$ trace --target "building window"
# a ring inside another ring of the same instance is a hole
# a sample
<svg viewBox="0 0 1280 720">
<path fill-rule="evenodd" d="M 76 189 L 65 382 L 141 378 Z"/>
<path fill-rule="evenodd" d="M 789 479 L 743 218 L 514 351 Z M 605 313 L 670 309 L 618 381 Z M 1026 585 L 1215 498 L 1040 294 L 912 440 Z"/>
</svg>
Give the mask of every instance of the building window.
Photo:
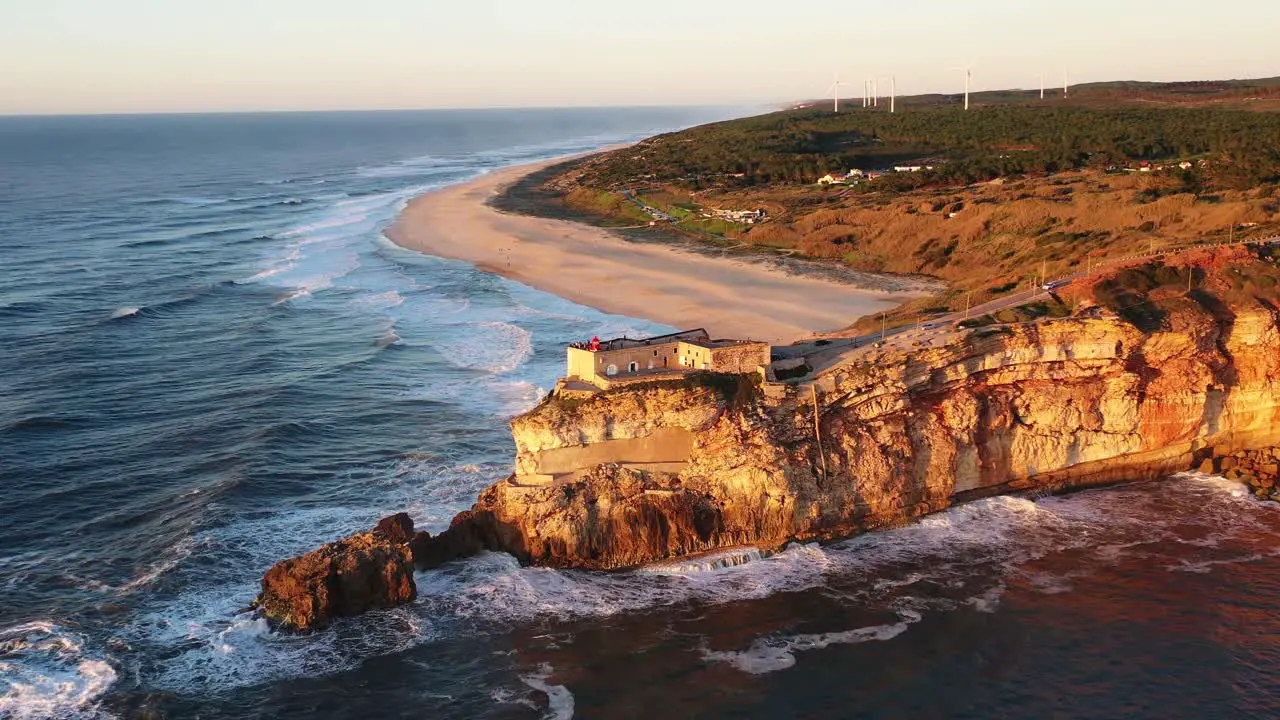
<svg viewBox="0 0 1280 720">
<path fill-rule="evenodd" d="M 638 371 L 638 364 L 635 362 L 631 362 L 628 367 L 628 371 L 633 373 Z"/>
<path fill-rule="evenodd" d="M 606 376 L 613 376 L 617 374 L 618 370 L 616 365 L 611 364 L 606 367 Z"/>
</svg>

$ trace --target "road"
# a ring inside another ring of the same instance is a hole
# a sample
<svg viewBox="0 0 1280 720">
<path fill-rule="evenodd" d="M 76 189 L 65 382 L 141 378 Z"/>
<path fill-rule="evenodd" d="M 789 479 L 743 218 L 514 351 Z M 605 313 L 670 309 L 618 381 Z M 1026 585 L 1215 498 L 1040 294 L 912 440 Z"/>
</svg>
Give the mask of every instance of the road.
<svg viewBox="0 0 1280 720">
<path fill-rule="evenodd" d="M 935 347 L 943 345 L 955 336 L 957 323 L 964 320 L 1015 308 L 1050 294 L 1042 285 L 970 307 L 967 312 L 962 311 L 935 318 L 917 325 L 911 324 L 861 336 L 825 338 L 773 349 L 777 359 L 804 358 L 811 370 L 802 380 L 811 379 L 823 371 L 848 362 L 865 353 L 866 349 L 882 342 L 887 346 L 901 349 Z M 1244 240 L 1228 243 L 1200 243 L 1183 245 L 1158 251 L 1114 258 L 1091 265 L 1087 270 L 1047 282 L 1056 290 L 1070 288 L 1075 281 L 1090 275 L 1099 268 L 1177 254 L 1198 248 L 1280 243 L 1280 235 L 1265 238 Z"/>
</svg>

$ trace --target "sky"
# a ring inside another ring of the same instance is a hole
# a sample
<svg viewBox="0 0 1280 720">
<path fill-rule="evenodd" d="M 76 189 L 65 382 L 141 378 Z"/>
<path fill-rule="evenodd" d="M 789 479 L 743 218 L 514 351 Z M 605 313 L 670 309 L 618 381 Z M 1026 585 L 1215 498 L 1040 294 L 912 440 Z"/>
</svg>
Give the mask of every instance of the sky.
<svg viewBox="0 0 1280 720">
<path fill-rule="evenodd" d="M 974 90 L 1037 87 L 1044 72 L 1058 85 L 1066 66 L 1073 82 L 1126 79 L 1181 80 L 1280 76 L 1280 55 L 1273 50 L 1280 19 L 1278 0 L 822 0 L 815 2 L 772 0 L 71 0 L 0 0 L 0 114 L 34 114 L 272 110 L 714 104 L 737 105 L 782 103 L 825 95 L 837 72 L 849 97 L 860 95 L 864 77 L 894 75 L 900 94 L 960 91 L 963 79 L 956 67 L 972 63 Z"/>
</svg>

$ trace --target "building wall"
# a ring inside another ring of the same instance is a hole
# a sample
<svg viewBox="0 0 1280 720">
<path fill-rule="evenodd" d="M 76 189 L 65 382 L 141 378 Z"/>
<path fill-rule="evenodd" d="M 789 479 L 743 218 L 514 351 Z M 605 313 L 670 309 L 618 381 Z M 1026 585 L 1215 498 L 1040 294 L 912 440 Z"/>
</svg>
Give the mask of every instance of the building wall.
<svg viewBox="0 0 1280 720">
<path fill-rule="evenodd" d="M 676 360 L 677 367 L 683 367 L 693 369 L 714 369 L 712 365 L 713 359 L 711 349 L 689 343 L 679 342 Z"/>
<path fill-rule="evenodd" d="M 608 369 L 610 365 L 615 366 L 617 375 L 628 374 L 630 364 L 634 362 L 639 372 L 653 369 L 678 368 L 678 346 L 685 343 L 664 343 L 664 344 L 608 351 L 592 352 L 569 347 L 569 361 L 568 374 L 590 382 L 600 378 L 609 377 Z"/>
<path fill-rule="evenodd" d="M 595 355 L 597 354 L 584 349 L 571 347 L 567 349 L 568 356 L 567 377 L 577 377 L 588 382 L 594 379 Z"/>
<path fill-rule="evenodd" d="M 771 362 L 771 346 L 767 343 L 749 343 L 745 344 L 716 348 L 711 351 L 712 357 L 712 369 L 718 372 L 733 373 L 755 373 L 762 367 L 768 367 Z"/>
<path fill-rule="evenodd" d="M 620 378 L 633 372 L 629 367 L 635 362 L 637 372 L 656 370 L 706 370 L 731 373 L 752 373 L 762 366 L 768 366 L 770 361 L 770 346 L 766 343 L 753 343 L 716 348 L 709 348 L 682 341 L 616 350 L 593 352 L 576 348 L 568 348 L 568 376 L 580 378 L 584 381 L 598 384 L 611 378 Z M 615 370 L 615 374 L 608 373 L 611 365 Z"/>
</svg>

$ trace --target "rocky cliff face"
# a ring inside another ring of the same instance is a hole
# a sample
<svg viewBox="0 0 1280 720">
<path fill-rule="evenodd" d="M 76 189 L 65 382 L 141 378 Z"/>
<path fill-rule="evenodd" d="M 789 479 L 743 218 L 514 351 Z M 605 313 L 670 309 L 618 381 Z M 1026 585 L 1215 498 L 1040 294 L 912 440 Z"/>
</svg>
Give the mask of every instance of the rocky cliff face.
<svg viewBox="0 0 1280 720">
<path fill-rule="evenodd" d="M 374 530 L 354 535 L 326 545 L 308 554 L 278 563 L 267 572 L 261 583 L 262 592 L 254 604 L 275 625 L 291 630 L 306 631 L 325 627 L 335 618 L 360 614 L 372 609 L 411 602 L 416 596 L 410 543 L 414 536 L 413 524 L 408 515 L 402 513 L 382 519 Z"/>
<path fill-rule="evenodd" d="M 518 450 L 516 475 L 489 488 L 448 533 L 469 538 L 465 545 L 508 551 L 533 564 L 610 569 L 738 545 L 775 549 L 791 541 L 837 538 L 896 523 L 978 497 L 1018 490 L 1056 491 L 1159 476 L 1194 467 L 1213 453 L 1274 445 L 1280 438 L 1280 340 L 1276 307 L 1265 297 L 1225 300 L 1206 290 L 1160 298 L 1163 317 L 1159 328 L 1146 333 L 1120 317 L 1072 318 L 978 329 L 944 348 L 858 357 L 803 385 L 762 384 L 720 377 L 629 388 L 577 402 L 553 399 L 511 423 Z M 691 442 L 672 445 L 671 456 L 603 463 L 597 450 L 613 442 L 625 454 L 630 442 L 675 429 L 692 434 Z M 534 474 L 546 453 L 557 453 L 557 475 Z M 581 452 L 582 466 L 571 470 L 573 452 Z"/>
</svg>

